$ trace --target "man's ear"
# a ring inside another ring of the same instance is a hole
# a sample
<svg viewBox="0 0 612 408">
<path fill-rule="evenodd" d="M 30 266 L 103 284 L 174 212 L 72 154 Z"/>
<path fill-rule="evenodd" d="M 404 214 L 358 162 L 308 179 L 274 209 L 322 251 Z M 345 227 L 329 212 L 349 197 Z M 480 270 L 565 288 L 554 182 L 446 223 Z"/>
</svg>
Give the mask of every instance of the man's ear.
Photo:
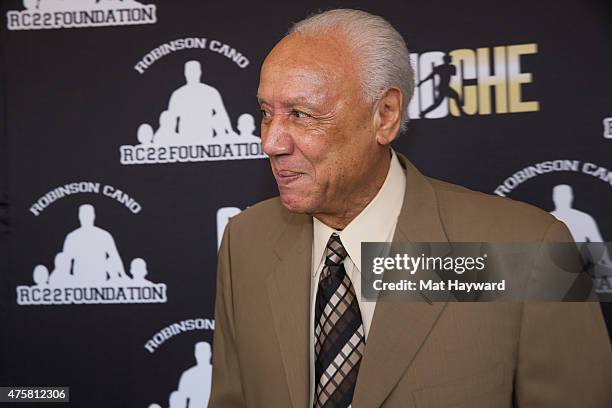
<svg viewBox="0 0 612 408">
<path fill-rule="evenodd" d="M 376 140 L 379 145 L 389 145 L 395 138 L 399 131 L 401 123 L 401 115 L 403 100 L 403 96 L 399 88 L 391 87 L 385 91 L 385 92 L 375 105 L 374 120 L 374 125 L 376 133 Z"/>
</svg>

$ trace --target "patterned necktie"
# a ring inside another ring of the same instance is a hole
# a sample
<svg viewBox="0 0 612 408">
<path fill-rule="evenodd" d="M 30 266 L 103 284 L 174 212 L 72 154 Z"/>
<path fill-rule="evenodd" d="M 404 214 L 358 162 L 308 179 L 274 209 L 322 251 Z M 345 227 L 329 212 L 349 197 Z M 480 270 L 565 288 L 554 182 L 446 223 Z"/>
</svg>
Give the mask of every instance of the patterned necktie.
<svg viewBox="0 0 612 408">
<path fill-rule="evenodd" d="M 314 408 L 349 407 L 351 404 L 359 368 L 365 345 L 363 322 L 355 292 L 350 279 L 346 273 L 343 262 L 347 255 L 347 251 L 343 246 L 338 235 L 334 233 L 328 241 L 325 254 L 325 264 L 321 273 L 316 297 L 315 314 L 315 385 Z"/>
</svg>

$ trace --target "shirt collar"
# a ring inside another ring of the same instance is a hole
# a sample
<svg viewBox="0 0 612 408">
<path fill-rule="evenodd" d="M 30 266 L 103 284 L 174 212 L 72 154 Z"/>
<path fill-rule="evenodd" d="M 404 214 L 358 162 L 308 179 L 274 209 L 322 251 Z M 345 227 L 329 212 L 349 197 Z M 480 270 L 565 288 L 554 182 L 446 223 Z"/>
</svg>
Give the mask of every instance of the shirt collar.
<svg viewBox="0 0 612 408">
<path fill-rule="evenodd" d="M 391 239 L 393 234 L 402 205 L 406 188 L 406 180 L 405 173 L 394 151 L 391 149 L 392 155 L 389 171 L 381 188 L 372 200 L 341 232 L 330 227 L 313 217 L 313 258 L 318 261 L 313 267 L 313 275 L 317 273 L 317 268 L 323 258 L 328 240 L 332 233 L 338 234 L 349 256 L 357 268 L 361 270 L 361 242 L 385 242 Z"/>
</svg>

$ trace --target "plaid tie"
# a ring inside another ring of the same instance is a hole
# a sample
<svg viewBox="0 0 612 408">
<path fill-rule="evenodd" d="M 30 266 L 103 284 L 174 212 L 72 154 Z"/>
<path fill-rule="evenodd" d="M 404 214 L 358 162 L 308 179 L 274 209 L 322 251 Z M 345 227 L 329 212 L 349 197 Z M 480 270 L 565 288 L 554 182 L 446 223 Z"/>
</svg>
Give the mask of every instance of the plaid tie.
<svg viewBox="0 0 612 408">
<path fill-rule="evenodd" d="M 363 322 L 355 292 L 350 279 L 346 273 L 343 262 L 347 255 L 347 251 L 343 246 L 338 235 L 333 233 L 327 244 L 325 264 L 321 273 L 316 297 L 315 314 L 315 387 L 314 408 L 350 407 L 352 400 L 359 368 L 365 345 Z"/>
</svg>

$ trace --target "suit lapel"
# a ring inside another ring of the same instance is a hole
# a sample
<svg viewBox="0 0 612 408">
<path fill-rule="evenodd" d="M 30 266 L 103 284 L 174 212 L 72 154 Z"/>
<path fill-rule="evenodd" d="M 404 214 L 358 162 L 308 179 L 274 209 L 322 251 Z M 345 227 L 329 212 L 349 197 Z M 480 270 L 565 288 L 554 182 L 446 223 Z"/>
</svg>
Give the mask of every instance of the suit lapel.
<svg viewBox="0 0 612 408">
<path fill-rule="evenodd" d="M 353 407 L 377 407 L 381 405 L 410 365 L 446 305 L 445 301 L 431 303 L 423 293 L 423 298 L 418 301 L 379 301 L 376 306 L 361 365 L 353 401 Z M 406 191 L 393 242 L 439 242 L 443 244 L 437 248 L 437 256 L 448 252 L 450 247 L 440 219 L 437 197 L 431 184 L 406 158 L 398 154 L 401 163 L 406 169 Z"/>
<path fill-rule="evenodd" d="M 313 226 L 311 216 L 293 214 L 288 216 L 288 225 L 280 235 L 275 246 L 276 253 L 279 260 L 275 269 L 267 278 L 266 285 L 271 306 L 273 323 L 279 344 L 292 406 L 296 408 L 306 408 L 309 400 L 309 337 L 311 254 Z"/>
</svg>

